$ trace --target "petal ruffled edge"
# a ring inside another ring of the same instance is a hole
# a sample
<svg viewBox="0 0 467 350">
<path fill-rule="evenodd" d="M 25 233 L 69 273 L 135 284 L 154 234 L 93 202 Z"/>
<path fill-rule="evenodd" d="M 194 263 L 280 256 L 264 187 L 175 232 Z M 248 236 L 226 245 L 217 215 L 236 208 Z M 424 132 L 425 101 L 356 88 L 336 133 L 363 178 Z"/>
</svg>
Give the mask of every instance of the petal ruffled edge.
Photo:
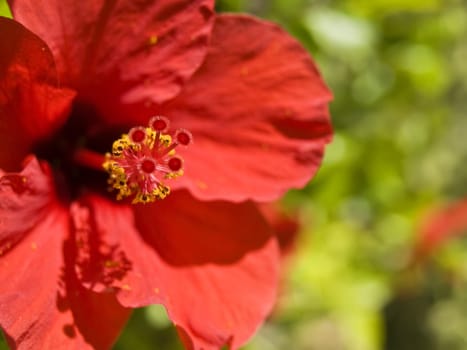
<svg viewBox="0 0 467 350">
<path fill-rule="evenodd" d="M 239 202 L 249 199 L 261 201 L 273 201 L 289 189 L 302 187 L 310 180 L 320 165 L 326 144 L 331 140 L 332 130 L 327 106 L 331 98 L 331 94 L 324 83 L 312 59 L 299 43 L 276 25 L 248 16 L 222 15 L 217 17 L 213 32 L 210 50 L 203 65 L 196 73 L 177 97 L 161 107 L 160 113 L 170 118 L 175 127 L 188 128 L 194 135 L 194 144 L 181 153 L 185 160 L 185 175 L 173 183 L 174 188 L 188 188 L 193 195 L 202 200 L 222 199 Z"/>
<path fill-rule="evenodd" d="M 8 173 L 4 172 L 0 169 L 0 244 L 0 258 L 11 249 L 33 228 L 43 219 L 50 205 L 54 200 L 55 195 L 53 190 L 50 170 L 46 164 L 40 164 L 36 158 L 31 156 L 24 160 L 23 170 L 18 173 Z"/>
<path fill-rule="evenodd" d="M 63 83 L 78 90 L 80 100 L 97 108 L 107 124 L 132 124 L 136 114 L 148 118 L 152 115 L 154 106 L 171 98 L 178 93 L 184 84 L 199 67 L 206 54 L 214 18 L 214 1 L 210 0 L 110 1 L 99 0 L 80 2 L 69 0 L 51 0 L 46 2 L 31 0 L 9 0 L 14 17 L 43 38 L 53 51 Z"/>
</svg>

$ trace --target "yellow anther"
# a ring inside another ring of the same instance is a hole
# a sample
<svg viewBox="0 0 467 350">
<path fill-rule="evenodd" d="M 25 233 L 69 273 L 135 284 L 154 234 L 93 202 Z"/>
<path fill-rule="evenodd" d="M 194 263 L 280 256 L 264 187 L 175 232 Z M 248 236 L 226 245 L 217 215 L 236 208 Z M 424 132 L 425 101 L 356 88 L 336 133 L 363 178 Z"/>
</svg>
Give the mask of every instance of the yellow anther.
<svg viewBox="0 0 467 350">
<path fill-rule="evenodd" d="M 170 135 L 161 135 L 160 140 L 161 143 L 166 147 L 167 147 L 172 143 L 172 139 Z"/>
<path fill-rule="evenodd" d="M 129 141 L 127 135 L 123 135 L 122 138 L 115 141 L 112 146 L 112 154 L 116 156 L 117 156 L 121 155 L 123 151 L 129 147 Z"/>
<path fill-rule="evenodd" d="M 164 176 L 165 179 L 174 179 L 178 177 L 183 176 L 184 172 L 182 168 L 181 170 L 177 171 L 178 172 L 169 173 Z"/>
</svg>

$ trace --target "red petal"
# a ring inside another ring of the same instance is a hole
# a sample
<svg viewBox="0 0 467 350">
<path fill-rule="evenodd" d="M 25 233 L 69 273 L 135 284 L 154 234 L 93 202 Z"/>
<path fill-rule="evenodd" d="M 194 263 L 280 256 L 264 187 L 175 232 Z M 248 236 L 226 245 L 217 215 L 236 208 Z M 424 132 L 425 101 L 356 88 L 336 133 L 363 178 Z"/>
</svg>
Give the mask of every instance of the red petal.
<svg viewBox="0 0 467 350">
<path fill-rule="evenodd" d="M 62 250 L 63 241 L 69 225 L 68 216 L 64 210 L 55 206 L 49 206 L 48 215 L 13 249 L 0 258 L 0 324 L 5 333 L 8 343 L 12 348 L 27 349 L 107 349 L 113 343 L 130 312 L 118 305 L 113 295 L 99 295 L 85 290 L 76 283 L 76 279 L 70 272 L 69 262 L 64 262 L 64 255 L 69 260 L 71 256 Z"/>
<path fill-rule="evenodd" d="M 0 168 L 17 171 L 21 161 L 28 152 L 32 144 L 48 136 L 53 132 L 63 123 L 69 109 L 71 101 L 74 95 L 72 91 L 58 88 L 58 81 L 52 54 L 44 42 L 17 22 L 0 16 L 0 31 L 4 39 L 0 41 L 0 136 L 2 143 L 0 154 Z"/>
<path fill-rule="evenodd" d="M 133 107 L 122 111 L 122 103 L 145 102 L 162 102 L 178 93 L 185 80 L 191 76 L 201 63 L 205 55 L 213 20 L 213 0 L 152 0 L 135 1 L 131 0 L 113 1 L 96 0 L 92 1 L 58 0 L 45 1 L 29 0 L 10 0 L 14 17 L 23 23 L 44 39 L 52 49 L 55 56 L 60 74 L 65 83 L 79 88 L 80 97 L 97 106 L 109 123 L 122 118 L 131 118 L 135 112 Z"/>
<path fill-rule="evenodd" d="M 183 154 L 185 161 L 185 176 L 176 183 L 187 188 L 199 199 L 224 199 L 240 201 L 250 198 L 265 201 L 273 200 L 291 187 L 301 187 L 309 181 L 321 162 L 325 144 L 331 139 L 331 129 L 327 107 L 331 95 L 306 51 L 293 39 L 277 26 L 245 16 L 224 15 L 218 17 L 214 27 L 210 51 L 203 66 L 196 73 L 179 96 L 163 107 L 161 113 L 172 119 L 175 126 L 182 126 L 193 132 L 194 142 Z"/>
<path fill-rule="evenodd" d="M 155 303 L 160 301 L 160 295 L 156 292 L 160 283 L 157 276 L 157 271 L 160 263 L 153 249 L 144 242 L 135 227 L 132 207 L 111 202 L 101 197 L 88 195 L 72 205 L 73 226 L 76 254 L 76 270 L 82 284 L 88 288 L 98 292 L 109 291 L 115 291 L 121 303 L 126 306 L 136 307 Z"/>
<path fill-rule="evenodd" d="M 455 237 L 464 232 L 467 232 L 467 199 L 466 199 L 450 205 L 432 214 L 427 218 L 422 227 L 420 233 L 420 238 L 416 248 L 416 259 L 423 258 L 427 256 L 440 246 L 447 240 Z"/>
<path fill-rule="evenodd" d="M 38 162 L 35 158 L 29 158 L 26 162 L 24 169 L 19 173 L 3 173 L 0 169 L 0 257 L 8 251 L 31 229 L 41 220 L 48 210 L 48 206 L 53 198 L 51 186 L 50 176 L 47 168 L 42 169 Z"/>
<path fill-rule="evenodd" d="M 188 337 L 196 348 L 217 349 L 223 344 L 230 343 L 235 347 L 247 340 L 267 315 L 275 299 L 279 260 L 276 242 L 270 237 L 267 226 L 252 204 L 242 204 L 236 205 L 223 202 L 200 203 L 187 194 L 176 192 L 157 204 L 135 207 L 136 217 L 146 241 L 135 231 L 131 209 L 96 196 L 87 196 L 74 205 L 72 210 L 77 246 L 77 267 L 82 283 L 96 291 L 117 290 L 118 299 L 123 305 L 135 307 L 159 302 L 165 304 L 172 319 Z M 242 217 L 241 228 L 236 222 Z"/>
<path fill-rule="evenodd" d="M 276 240 L 270 236 L 268 227 L 252 203 L 233 204 L 226 202 L 199 202 L 185 192 L 174 192 L 166 199 L 152 205 L 138 206 L 135 211 L 136 221 L 146 241 L 154 247 L 160 261 L 154 272 L 154 279 L 158 284 L 158 291 L 171 319 L 186 336 L 182 338 L 189 349 L 219 349 L 223 344 L 228 344 L 235 349 L 248 340 L 270 312 L 275 299 L 278 279 L 279 255 Z"/>
</svg>

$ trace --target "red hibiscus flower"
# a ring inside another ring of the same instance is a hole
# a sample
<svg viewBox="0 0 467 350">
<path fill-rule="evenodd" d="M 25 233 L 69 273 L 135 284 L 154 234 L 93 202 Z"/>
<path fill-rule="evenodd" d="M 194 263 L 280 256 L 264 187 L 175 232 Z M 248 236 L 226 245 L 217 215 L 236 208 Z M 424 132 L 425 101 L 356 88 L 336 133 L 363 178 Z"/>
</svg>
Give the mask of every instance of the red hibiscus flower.
<svg viewBox="0 0 467 350">
<path fill-rule="evenodd" d="M 331 98 L 313 63 L 299 44 L 276 26 L 247 16 L 213 15 L 213 0 L 110 1 L 10 0 L 14 20 L 0 18 L 0 130 L 1 141 L 0 162 L 0 324 L 11 348 L 42 349 L 110 348 L 133 308 L 155 303 L 163 303 L 188 349 L 219 349 L 223 344 L 235 349 L 248 340 L 270 311 L 275 298 L 280 256 L 276 238 L 254 202 L 278 199 L 288 188 L 304 186 L 318 168 L 331 133 L 327 104 Z"/>
</svg>

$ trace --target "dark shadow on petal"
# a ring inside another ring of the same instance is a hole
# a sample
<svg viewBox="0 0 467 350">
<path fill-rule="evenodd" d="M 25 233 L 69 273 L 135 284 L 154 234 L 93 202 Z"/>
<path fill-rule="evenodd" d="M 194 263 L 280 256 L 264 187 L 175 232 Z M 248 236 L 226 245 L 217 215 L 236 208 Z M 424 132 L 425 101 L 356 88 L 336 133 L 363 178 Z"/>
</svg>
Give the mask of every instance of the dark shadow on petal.
<svg viewBox="0 0 467 350">
<path fill-rule="evenodd" d="M 316 111 L 317 114 L 313 120 L 299 120 L 286 117 L 273 120 L 272 123 L 276 128 L 279 131 L 285 136 L 292 139 L 300 139 L 305 140 L 311 143 L 314 143 L 321 138 L 325 142 L 329 142 L 332 137 L 332 128 L 324 111 L 321 112 Z M 324 116 L 321 120 L 316 116 L 320 113 Z M 326 106 L 322 107 L 326 109 Z"/>
<path fill-rule="evenodd" d="M 74 325 L 70 324 L 65 324 L 63 327 L 63 331 L 67 337 L 71 338 L 75 338 L 76 336 L 76 331 L 74 327 Z"/>
<path fill-rule="evenodd" d="M 77 251 L 75 243 L 72 236 L 64 242 L 63 249 L 64 259 L 65 265 L 62 271 L 61 278 L 59 282 L 59 290 L 57 294 L 57 307 L 60 312 L 71 312 L 73 316 L 73 323 L 64 323 L 62 326 L 63 333 L 69 338 L 76 338 L 78 333 L 95 349 L 108 349 L 114 343 L 127 320 L 130 316 L 131 310 L 123 307 L 119 304 L 114 293 L 108 290 L 104 293 L 97 293 L 84 288 L 78 279 L 75 270 L 75 265 L 77 257 Z"/>
<path fill-rule="evenodd" d="M 248 253 L 259 249 L 267 243 L 271 237 L 271 229 L 252 202 L 234 203 L 223 201 L 198 201 L 186 191 L 175 191 L 165 199 L 150 205 L 138 205 L 135 209 L 135 221 L 138 229 L 147 243 L 151 245 L 166 262 L 173 265 L 231 264 L 240 260 Z"/>
<path fill-rule="evenodd" d="M 77 277 L 83 284 L 94 290 L 101 291 L 108 289 L 116 281 L 121 281 L 132 268 L 132 264 L 118 243 L 113 244 L 105 241 L 105 233 L 98 226 L 94 217 L 92 208 L 90 202 L 83 205 L 74 202 L 71 209 L 73 220 L 71 229 L 72 233 L 72 238 L 75 243 L 75 262 Z"/>
</svg>

